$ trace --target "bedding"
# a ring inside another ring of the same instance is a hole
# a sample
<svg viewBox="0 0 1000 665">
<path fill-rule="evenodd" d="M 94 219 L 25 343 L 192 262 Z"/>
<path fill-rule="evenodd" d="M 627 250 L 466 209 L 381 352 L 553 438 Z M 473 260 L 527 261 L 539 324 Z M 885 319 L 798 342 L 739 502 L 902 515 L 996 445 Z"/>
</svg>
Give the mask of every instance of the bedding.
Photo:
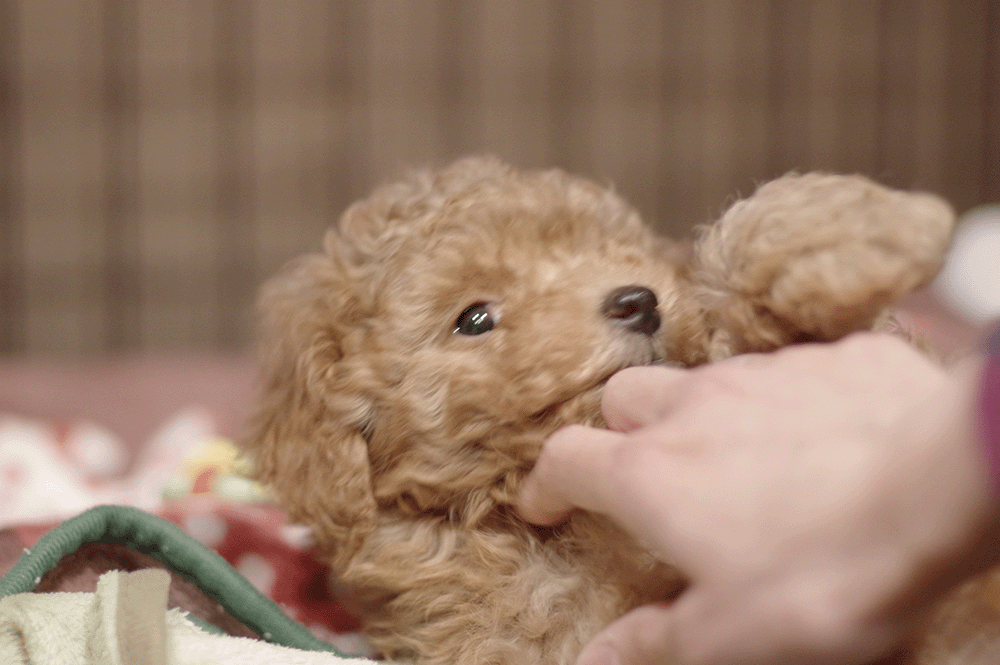
<svg viewBox="0 0 1000 665">
<path fill-rule="evenodd" d="M 270 653 L 269 647 L 244 638 L 259 637 L 271 644 L 301 650 L 331 653 L 340 661 L 345 655 L 331 645 L 319 639 L 289 617 L 216 554 L 167 521 L 137 509 L 117 506 L 100 506 L 67 520 L 41 537 L 33 548 L 25 548 L 16 566 L 0 579 L 0 658 L 1 662 L 56 663 L 79 658 L 79 654 L 106 654 L 94 661 L 128 661 L 128 653 L 159 654 L 163 661 L 188 662 L 187 657 L 175 658 L 177 653 L 199 654 L 199 649 L 212 648 L 245 655 Z M 93 592 L 65 592 L 63 581 L 77 581 L 82 571 L 92 572 L 94 555 L 78 556 L 96 544 L 101 559 L 114 559 L 118 551 L 140 565 L 134 570 L 104 572 L 99 576 Z M 219 640 L 217 636 L 230 634 L 233 627 L 241 640 Z M 213 621 L 204 613 L 206 609 L 229 622 Z M 293 657 L 279 649 L 277 657 L 305 659 L 300 653 Z M 29 593 L 38 590 L 63 589 L 60 593 Z M 142 556 L 162 565 L 142 565 Z M 330 662 L 313 655 L 307 662 Z M 170 609 L 170 599 L 180 601 Z"/>
<path fill-rule="evenodd" d="M 348 654 L 373 655 L 370 647 L 357 632 L 358 622 L 328 588 L 325 569 L 310 558 L 308 532 L 286 523 L 281 512 L 269 504 L 265 491 L 240 478 L 236 450 L 230 439 L 237 433 L 243 400 L 250 390 L 244 365 L 181 364 L 171 371 L 166 363 L 151 364 L 160 381 L 150 383 L 149 366 L 141 363 L 64 370 L 48 365 L 28 379 L 24 368 L 0 364 L 0 575 L 8 573 L 63 522 L 99 505 L 127 506 L 175 528 L 205 553 L 218 554 L 240 579 L 316 638 Z M 29 585 L 33 592 L 89 594 L 90 600 L 73 602 L 99 604 L 99 584 L 110 589 L 124 580 L 99 582 L 113 571 L 134 572 L 157 569 L 170 574 L 164 618 L 172 607 L 191 614 L 196 626 L 212 626 L 229 636 L 261 638 L 170 562 L 155 556 L 155 549 L 120 542 L 80 542 Z M 216 373 L 212 388 L 184 389 L 184 381 L 199 382 L 198 374 Z M 87 416 L 113 413 L 114 429 Z M 30 589 L 12 589 L 6 577 L 0 587 L 5 595 Z M 157 427 L 149 421 L 166 413 Z M 132 440 L 119 436 L 118 431 L 130 432 Z M 222 379 L 228 374 L 236 383 Z"/>
</svg>

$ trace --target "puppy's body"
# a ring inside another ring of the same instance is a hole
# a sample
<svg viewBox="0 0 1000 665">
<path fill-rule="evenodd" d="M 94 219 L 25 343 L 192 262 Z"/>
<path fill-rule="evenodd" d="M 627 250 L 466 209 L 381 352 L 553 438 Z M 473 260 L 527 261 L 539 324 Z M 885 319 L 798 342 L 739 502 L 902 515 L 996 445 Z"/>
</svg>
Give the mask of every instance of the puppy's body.
<svg viewBox="0 0 1000 665">
<path fill-rule="evenodd" d="M 360 603 L 369 635 L 385 655 L 424 663 L 571 663 L 587 639 L 628 609 L 678 592 L 678 576 L 602 518 L 581 513 L 557 530 L 541 532 L 517 519 L 510 507 L 547 434 L 568 423 L 600 424 L 600 387 L 613 372 L 631 365 L 662 363 L 689 366 L 747 351 L 764 351 L 799 341 L 832 339 L 872 325 L 890 302 L 933 276 L 948 241 L 951 211 L 933 197 L 892 192 L 863 179 L 813 175 L 788 177 L 765 186 L 708 229 L 695 249 L 654 236 L 613 192 L 557 171 L 518 172 L 493 159 L 469 159 L 438 172 L 421 172 L 352 207 L 327 237 L 325 254 L 303 258 L 270 283 L 263 296 L 265 389 L 250 445 L 259 472 L 294 519 L 312 526 L 320 553 Z"/>
</svg>

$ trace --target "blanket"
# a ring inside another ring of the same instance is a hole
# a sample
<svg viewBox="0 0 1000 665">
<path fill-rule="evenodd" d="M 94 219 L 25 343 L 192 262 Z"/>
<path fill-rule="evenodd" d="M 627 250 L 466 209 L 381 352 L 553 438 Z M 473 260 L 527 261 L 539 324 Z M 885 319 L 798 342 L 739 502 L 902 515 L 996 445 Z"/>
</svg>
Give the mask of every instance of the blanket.
<svg viewBox="0 0 1000 665">
<path fill-rule="evenodd" d="M 100 578 L 95 593 L 19 594 L 0 599 L 0 662 L 12 665 L 56 665 L 69 662 L 84 665 L 149 665 L 242 664 L 250 660 L 261 665 L 343 665 L 348 659 L 326 651 L 305 651 L 245 638 L 225 636 L 204 630 L 177 609 L 167 609 L 166 600 L 170 577 L 164 570 L 145 569 L 129 573 L 111 571 Z"/>
<path fill-rule="evenodd" d="M 107 573 L 159 569 L 170 577 L 164 613 L 175 609 L 202 632 L 264 640 L 269 633 L 275 645 L 318 650 L 331 643 L 345 653 L 373 656 L 375 652 L 358 631 L 358 621 L 330 591 L 326 568 L 311 556 L 309 530 L 289 523 L 262 491 L 242 478 L 234 445 L 218 435 L 212 413 L 196 406 L 177 412 L 130 457 L 119 438 L 95 423 L 47 421 L 0 413 L 0 596 L 76 593 L 89 595 L 96 604 L 99 581 Z M 24 598 L 13 603 L 24 610 L 52 602 L 48 599 Z M 295 623 L 302 639 L 287 639 L 280 626 Z M 129 508 L 87 509 L 101 504 L 121 504 Z M 254 614 L 255 609 L 267 608 L 264 620 Z M 241 617 L 248 607 L 253 616 Z"/>
<path fill-rule="evenodd" d="M 260 663 L 339 663 L 350 657 L 315 637 L 252 586 L 221 557 L 166 520 L 130 507 L 104 506 L 89 510 L 43 535 L 34 547 L 26 550 L 12 570 L 0 579 L 0 662 L 44 664 L 68 662 L 145 663 L 233 662 L 253 656 Z M 131 572 L 107 572 L 100 576 L 95 592 L 30 593 L 68 556 L 93 543 L 115 544 L 146 554 L 164 565 L 163 569 L 144 568 Z M 167 608 L 172 575 L 181 575 L 264 641 L 229 636 L 202 618 L 179 609 Z"/>
</svg>

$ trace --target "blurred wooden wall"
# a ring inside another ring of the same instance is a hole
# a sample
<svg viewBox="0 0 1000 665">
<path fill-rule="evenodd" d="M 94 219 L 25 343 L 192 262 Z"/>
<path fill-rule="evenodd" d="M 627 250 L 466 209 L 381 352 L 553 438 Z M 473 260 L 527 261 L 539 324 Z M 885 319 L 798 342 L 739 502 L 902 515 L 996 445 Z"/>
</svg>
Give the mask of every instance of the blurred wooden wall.
<svg viewBox="0 0 1000 665">
<path fill-rule="evenodd" d="M 317 247 L 323 230 L 349 202 L 410 164 L 439 163 L 468 152 L 492 152 L 523 166 L 557 165 L 615 184 L 654 224 L 679 235 L 715 214 L 732 196 L 787 170 L 816 168 L 867 173 L 892 184 L 925 188 L 946 194 L 961 209 L 1000 197 L 1000 3 L 993 0 L 643 0 L 538 1 L 524 0 L 319 1 L 301 0 L 0 0 L 0 353 L 90 356 L 125 351 L 241 349 L 251 336 L 251 304 L 259 282 L 292 255 Z"/>
</svg>

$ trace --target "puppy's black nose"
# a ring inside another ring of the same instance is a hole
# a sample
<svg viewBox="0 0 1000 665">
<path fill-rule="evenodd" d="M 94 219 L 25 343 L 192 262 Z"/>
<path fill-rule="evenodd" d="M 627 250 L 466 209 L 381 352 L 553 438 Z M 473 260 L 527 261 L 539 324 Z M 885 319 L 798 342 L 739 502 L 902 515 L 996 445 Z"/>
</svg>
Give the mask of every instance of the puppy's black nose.
<svg viewBox="0 0 1000 665">
<path fill-rule="evenodd" d="M 602 306 L 602 312 L 605 317 L 622 325 L 632 331 L 648 335 L 652 335 L 659 329 L 661 321 L 660 314 L 656 308 L 658 303 L 655 294 L 648 288 L 636 285 L 630 285 L 618 288 L 609 293 Z"/>
</svg>

